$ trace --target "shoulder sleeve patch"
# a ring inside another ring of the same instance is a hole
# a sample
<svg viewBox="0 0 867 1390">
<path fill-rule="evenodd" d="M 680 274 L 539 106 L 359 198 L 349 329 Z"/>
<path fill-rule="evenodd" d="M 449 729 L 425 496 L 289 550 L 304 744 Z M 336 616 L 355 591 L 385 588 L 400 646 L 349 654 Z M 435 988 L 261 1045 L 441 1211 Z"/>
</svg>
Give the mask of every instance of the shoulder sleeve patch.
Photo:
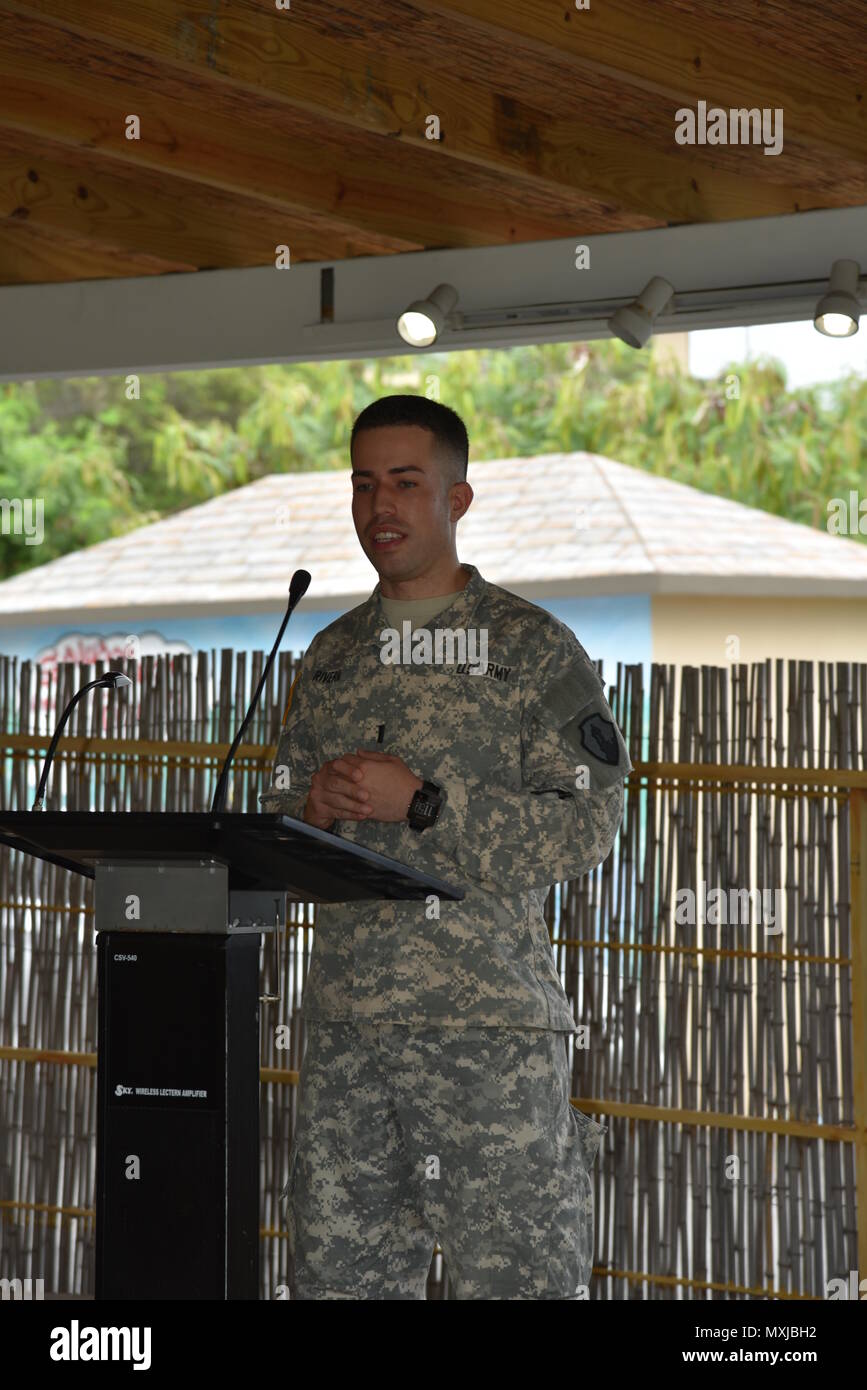
<svg viewBox="0 0 867 1390">
<path fill-rule="evenodd" d="M 541 727 L 549 732 L 544 746 L 549 750 L 547 757 L 568 761 L 573 769 L 586 765 L 591 789 L 603 789 L 628 776 L 632 768 L 625 742 L 606 699 L 604 682 L 592 662 L 583 651 L 572 658 L 541 691 L 535 713 Z"/>
<path fill-rule="evenodd" d="M 619 762 L 620 753 L 614 721 L 606 718 L 600 712 L 594 712 L 579 721 L 578 725 L 582 747 L 602 762 L 614 766 Z"/>
<path fill-rule="evenodd" d="M 595 698 L 578 711 L 561 729 L 560 736 L 565 746 L 574 753 L 579 763 L 588 765 L 591 775 L 591 786 L 601 788 L 610 786 L 617 780 L 628 776 L 633 767 L 621 731 L 613 717 L 601 689 Z"/>
</svg>

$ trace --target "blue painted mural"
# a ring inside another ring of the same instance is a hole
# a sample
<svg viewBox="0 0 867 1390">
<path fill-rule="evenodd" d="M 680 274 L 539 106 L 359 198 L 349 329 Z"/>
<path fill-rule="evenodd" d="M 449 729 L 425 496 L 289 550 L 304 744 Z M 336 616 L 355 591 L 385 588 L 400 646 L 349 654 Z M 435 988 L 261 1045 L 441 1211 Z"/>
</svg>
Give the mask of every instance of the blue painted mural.
<svg viewBox="0 0 867 1390">
<path fill-rule="evenodd" d="M 59 661 L 116 660 L 166 652 L 188 652 L 226 648 L 246 651 L 270 649 L 281 621 L 281 611 L 270 613 L 166 618 L 157 611 L 128 620 L 0 627 L 0 652 L 53 667 Z M 539 605 L 566 623 L 574 632 L 593 660 L 602 659 L 606 682 L 615 682 L 618 661 L 628 664 L 645 663 L 648 670 L 652 655 L 651 611 L 649 595 L 538 599 Z M 314 635 L 346 610 L 305 610 L 303 600 L 284 635 L 283 650 L 304 651 Z"/>
</svg>

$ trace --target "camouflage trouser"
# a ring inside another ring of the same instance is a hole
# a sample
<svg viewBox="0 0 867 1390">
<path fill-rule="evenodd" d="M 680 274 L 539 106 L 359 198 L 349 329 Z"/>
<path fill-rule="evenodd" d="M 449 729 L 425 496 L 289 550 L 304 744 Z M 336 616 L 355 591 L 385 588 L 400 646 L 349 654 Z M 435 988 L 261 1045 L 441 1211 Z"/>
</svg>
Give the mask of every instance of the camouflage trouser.
<svg viewBox="0 0 867 1390">
<path fill-rule="evenodd" d="M 297 1299 L 424 1299 L 435 1237 L 442 1247 L 453 1292 L 460 1299 L 568 1299 L 585 1297 L 592 1266 L 594 1210 L 591 1172 L 605 1127 L 576 1111 L 569 1101 L 570 1080 L 563 1032 L 492 1027 L 463 1029 L 309 1021 L 301 1074 L 297 1123 L 286 1186 L 292 1294 Z"/>
</svg>

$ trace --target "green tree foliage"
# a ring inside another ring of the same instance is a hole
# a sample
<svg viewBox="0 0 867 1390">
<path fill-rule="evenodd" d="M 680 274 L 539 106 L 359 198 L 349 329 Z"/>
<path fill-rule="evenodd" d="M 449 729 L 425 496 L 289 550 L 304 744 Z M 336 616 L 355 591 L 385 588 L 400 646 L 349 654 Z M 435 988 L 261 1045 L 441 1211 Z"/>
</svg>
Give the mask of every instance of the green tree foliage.
<svg viewBox="0 0 867 1390">
<path fill-rule="evenodd" d="M 699 381 L 669 364 L 658 352 L 636 352 L 616 341 L 349 361 L 141 376 L 139 399 L 128 399 L 125 377 L 15 383 L 0 387 L 0 497 L 44 498 L 45 536 L 42 546 L 26 546 L 20 536 L 0 536 L 0 576 L 4 577 L 143 525 L 273 472 L 348 468 L 348 440 L 354 416 L 372 399 L 397 392 L 430 395 L 459 410 L 469 428 L 472 460 L 586 450 L 824 530 L 830 500 L 863 487 L 867 416 L 867 381 L 850 375 L 831 386 L 788 390 L 783 369 L 774 361 L 733 367 L 715 381 Z"/>
</svg>

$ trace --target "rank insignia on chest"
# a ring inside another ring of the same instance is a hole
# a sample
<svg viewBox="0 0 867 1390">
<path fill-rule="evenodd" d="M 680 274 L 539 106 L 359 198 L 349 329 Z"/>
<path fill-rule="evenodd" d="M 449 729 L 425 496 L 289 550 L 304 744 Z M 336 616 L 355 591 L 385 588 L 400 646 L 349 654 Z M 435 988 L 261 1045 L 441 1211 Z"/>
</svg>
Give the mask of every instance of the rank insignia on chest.
<svg viewBox="0 0 867 1390">
<path fill-rule="evenodd" d="M 342 669 L 333 669 L 317 668 L 313 671 L 312 678 L 313 683 L 329 684 L 339 680 L 342 673 Z"/>
</svg>

